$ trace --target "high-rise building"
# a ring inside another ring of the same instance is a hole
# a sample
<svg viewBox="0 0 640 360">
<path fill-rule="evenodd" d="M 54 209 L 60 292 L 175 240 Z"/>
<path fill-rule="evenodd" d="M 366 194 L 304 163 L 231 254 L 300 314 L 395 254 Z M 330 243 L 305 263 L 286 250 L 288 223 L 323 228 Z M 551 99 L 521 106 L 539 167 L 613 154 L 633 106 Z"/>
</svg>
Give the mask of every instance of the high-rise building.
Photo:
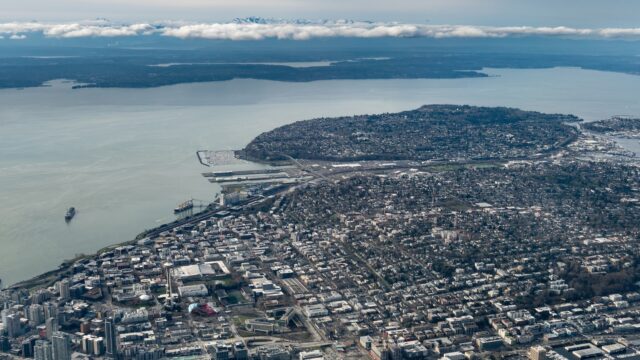
<svg viewBox="0 0 640 360">
<path fill-rule="evenodd" d="M 116 358 L 118 350 L 117 345 L 117 331 L 114 317 L 108 317 L 105 321 L 105 338 L 106 357 L 114 359 Z"/>
<path fill-rule="evenodd" d="M 61 299 L 64 300 L 70 299 L 70 284 L 68 280 L 67 279 L 63 279 L 56 284 L 58 284 L 58 288 L 59 294 Z"/>
<path fill-rule="evenodd" d="M 241 342 L 237 342 L 234 346 L 234 356 L 236 360 L 247 360 L 249 357 L 248 350 L 245 345 Z"/>
<path fill-rule="evenodd" d="M 37 338 L 28 338 L 24 340 L 23 340 L 21 344 L 21 355 L 26 358 L 35 356 L 34 355 L 34 346 Z"/>
<path fill-rule="evenodd" d="M 9 352 L 11 348 L 10 341 L 9 343 L 9 339 L 7 336 L 1 335 L 0 338 L 0 352 Z"/>
<path fill-rule="evenodd" d="M 57 317 L 58 313 L 58 308 L 56 304 L 51 302 L 45 302 L 43 305 L 45 321 L 46 320 L 50 318 L 54 318 Z"/>
<path fill-rule="evenodd" d="M 35 345 L 34 348 L 34 356 L 35 360 L 53 360 L 53 355 L 52 346 L 50 342 L 45 340 L 38 340 Z"/>
<path fill-rule="evenodd" d="M 58 331 L 58 319 L 54 317 L 46 319 L 46 336 L 48 340 L 52 340 L 53 334 Z"/>
<path fill-rule="evenodd" d="M 534 346 L 530 348 L 529 355 L 529 359 L 532 360 L 544 360 L 547 358 L 546 354 L 546 350 L 544 347 L 540 346 Z"/>
<path fill-rule="evenodd" d="M 104 338 L 102 337 L 97 337 L 92 340 L 93 349 L 93 355 L 99 356 L 103 354 L 104 352 Z"/>
<path fill-rule="evenodd" d="M 43 323 L 44 321 L 44 310 L 42 305 L 37 304 L 33 304 L 28 307 L 27 316 L 28 314 L 28 319 L 33 326 L 37 326 Z"/>
<path fill-rule="evenodd" d="M 81 346 L 82 350 L 85 354 L 91 354 L 92 350 L 92 338 L 95 336 L 91 335 L 84 335 L 82 338 L 81 342 Z"/>
<path fill-rule="evenodd" d="M 5 330 L 7 334 L 10 338 L 14 338 L 20 335 L 21 333 L 21 329 L 20 318 L 17 314 L 11 313 L 6 316 L 5 319 L 6 322 L 4 322 Z"/>
<path fill-rule="evenodd" d="M 41 304 L 45 301 L 51 298 L 51 292 L 47 290 L 41 289 L 31 294 L 30 299 L 31 303 L 34 304 Z"/>
<path fill-rule="evenodd" d="M 69 335 L 63 332 L 54 332 L 52 339 L 52 348 L 53 360 L 70 360 L 72 351 L 71 350 L 71 343 Z"/>
<path fill-rule="evenodd" d="M 104 340 L 102 337 L 98 337 L 94 335 L 85 335 L 82 339 L 82 349 L 85 354 L 99 356 L 103 353 L 104 344 Z"/>
<path fill-rule="evenodd" d="M 89 334 L 91 331 L 91 322 L 87 321 L 83 321 L 80 325 L 80 332 L 84 334 Z"/>
<path fill-rule="evenodd" d="M 10 310 L 5 308 L 6 309 L 1 310 L 0 313 L 0 319 L 3 325 L 3 331 L 1 332 L 0 333 L 6 333 L 7 331 L 7 322 L 8 322 L 7 318 L 10 313 L 11 313 Z"/>
<path fill-rule="evenodd" d="M 217 344 L 216 344 L 212 358 L 215 360 L 226 360 L 230 359 L 230 355 L 229 346 L 223 343 L 219 343 Z"/>
</svg>

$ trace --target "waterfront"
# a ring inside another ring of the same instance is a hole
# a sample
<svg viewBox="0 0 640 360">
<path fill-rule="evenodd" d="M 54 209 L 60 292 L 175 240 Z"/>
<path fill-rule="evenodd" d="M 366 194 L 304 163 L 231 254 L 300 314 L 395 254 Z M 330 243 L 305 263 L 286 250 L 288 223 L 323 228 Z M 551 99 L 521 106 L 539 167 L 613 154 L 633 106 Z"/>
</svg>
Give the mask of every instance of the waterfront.
<svg viewBox="0 0 640 360">
<path fill-rule="evenodd" d="M 241 147 L 261 132 L 292 121 L 315 117 L 409 110 L 428 103 L 463 103 L 475 105 L 511 106 L 538 111 L 572 113 L 591 121 L 617 114 L 640 115 L 640 105 L 635 96 L 640 88 L 640 77 L 620 74 L 569 69 L 542 70 L 490 70 L 491 78 L 444 80 L 398 80 L 324 81 L 309 83 L 287 83 L 251 80 L 181 85 L 150 89 L 93 89 L 71 90 L 67 84 L 57 84 L 53 87 L 0 91 L 0 245 L 0 276 L 8 284 L 53 268 L 63 260 L 81 252 L 91 252 L 110 244 L 130 239 L 142 230 L 173 219 L 172 208 L 187 198 L 210 199 L 218 189 L 199 174 L 207 170 L 196 160 L 195 151 L 202 149 L 235 149 Z M 63 214 L 70 205 L 78 209 L 78 216 L 67 226 Z M 629 146 L 637 146 L 638 142 L 629 141 Z"/>
</svg>

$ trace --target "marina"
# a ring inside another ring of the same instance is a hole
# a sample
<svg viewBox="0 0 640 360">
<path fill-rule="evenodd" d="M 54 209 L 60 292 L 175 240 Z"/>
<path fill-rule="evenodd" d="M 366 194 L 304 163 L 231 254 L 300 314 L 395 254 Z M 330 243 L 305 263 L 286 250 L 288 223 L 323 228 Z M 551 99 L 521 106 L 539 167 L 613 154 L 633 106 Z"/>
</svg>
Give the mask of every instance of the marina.
<svg viewBox="0 0 640 360">
<path fill-rule="evenodd" d="M 196 154 L 200 163 L 205 166 L 211 167 L 216 166 L 237 164 L 243 162 L 243 161 L 237 158 L 234 150 L 217 150 L 213 151 L 207 150 L 200 150 L 196 152 Z"/>
</svg>

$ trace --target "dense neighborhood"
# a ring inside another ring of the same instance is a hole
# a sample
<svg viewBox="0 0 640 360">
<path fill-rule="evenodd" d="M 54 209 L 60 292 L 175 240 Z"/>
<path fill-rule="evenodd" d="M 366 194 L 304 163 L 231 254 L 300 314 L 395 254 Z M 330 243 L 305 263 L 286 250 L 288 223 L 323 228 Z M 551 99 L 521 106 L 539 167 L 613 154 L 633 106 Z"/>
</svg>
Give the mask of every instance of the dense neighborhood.
<svg viewBox="0 0 640 360">
<path fill-rule="evenodd" d="M 394 360 L 405 359 L 640 359 L 640 169 L 635 163 L 577 157 L 577 143 L 593 152 L 601 144 L 564 122 L 577 120 L 571 116 L 547 115 L 501 109 L 481 109 L 479 114 L 503 114 L 496 121 L 474 120 L 465 131 L 449 124 L 450 132 L 463 137 L 476 130 L 496 141 L 468 139 L 464 146 L 479 156 L 460 153 L 463 159 L 449 158 L 462 143 L 458 137 L 445 151 L 443 143 L 432 147 L 437 154 L 430 158 L 398 156 L 397 163 L 382 158 L 354 160 L 350 154 L 338 162 L 309 140 L 309 150 L 322 152 L 322 159 L 290 155 L 287 148 L 268 152 L 295 158 L 300 181 L 281 184 L 275 192 L 240 190 L 242 195 L 224 197 L 227 201 L 183 221 L 146 233 L 135 240 L 66 262 L 60 269 L 33 281 L 18 284 L 0 292 L 2 311 L 0 334 L 0 359 L 15 357 L 42 360 L 93 359 L 357 359 Z M 426 107 L 419 112 L 441 111 L 468 119 L 474 108 Z M 403 130 L 390 129 L 384 141 L 400 137 Z M 368 135 L 358 134 L 352 149 L 366 149 L 360 145 Z M 523 146 L 518 138 L 535 134 Z M 385 115 L 380 115 L 380 126 L 385 129 Z"/>
</svg>

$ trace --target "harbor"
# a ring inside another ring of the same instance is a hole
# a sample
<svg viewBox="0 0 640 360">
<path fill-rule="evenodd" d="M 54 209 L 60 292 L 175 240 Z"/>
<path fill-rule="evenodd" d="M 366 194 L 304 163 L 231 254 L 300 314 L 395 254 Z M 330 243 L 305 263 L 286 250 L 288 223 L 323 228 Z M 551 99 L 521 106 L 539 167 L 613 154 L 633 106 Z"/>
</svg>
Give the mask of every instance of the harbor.
<svg viewBox="0 0 640 360">
<path fill-rule="evenodd" d="M 250 187 L 256 184 L 270 184 L 295 183 L 313 178 L 296 164 L 280 166 L 273 166 L 256 163 L 238 158 L 238 151 L 206 151 L 202 150 L 197 152 L 198 159 L 201 164 L 217 170 L 201 173 L 210 183 L 221 184 L 223 193 L 227 192 L 231 188 L 236 189 L 245 186 Z M 247 169 L 229 170 L 225 169 L 234 164 L 241 164 L 245 167 L 249 166 L 254 168 Z"/>
</svg>

